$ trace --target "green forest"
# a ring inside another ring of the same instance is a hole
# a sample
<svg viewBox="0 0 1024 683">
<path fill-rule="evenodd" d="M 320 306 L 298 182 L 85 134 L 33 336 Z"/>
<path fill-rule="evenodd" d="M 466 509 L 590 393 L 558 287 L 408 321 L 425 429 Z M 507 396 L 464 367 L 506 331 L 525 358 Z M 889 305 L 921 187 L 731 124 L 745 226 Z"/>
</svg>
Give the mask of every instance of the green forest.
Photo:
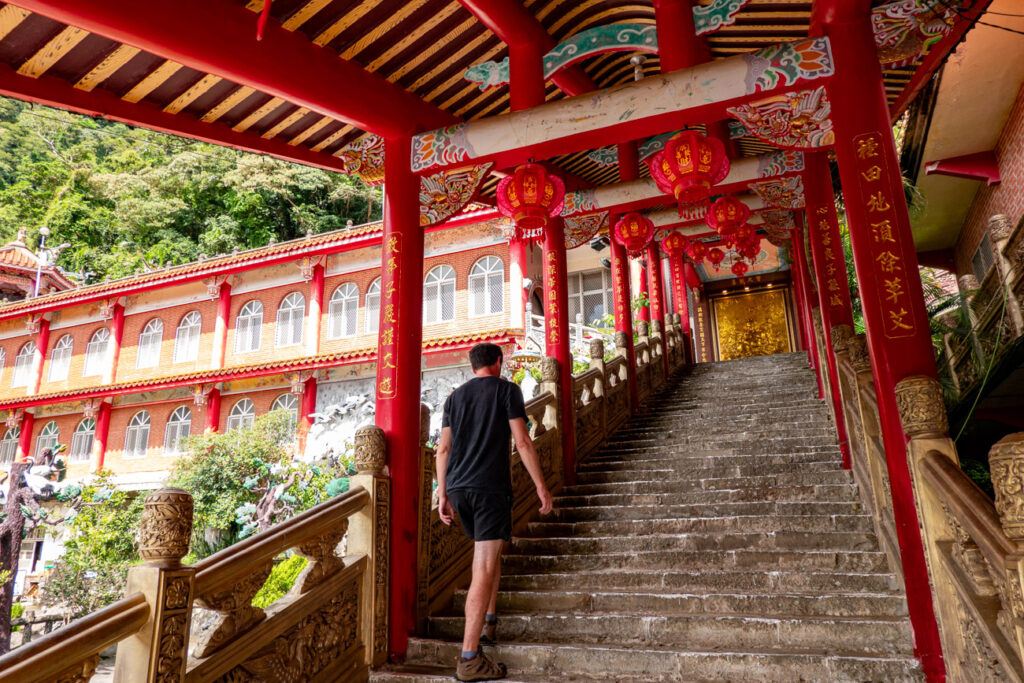
<svg viewBox="0 0 1024 683">
<path fill-rule="evenodd" d="M 29 246 L 35 248 L 40 226 L 51 229 L 48 245 L 69 244 L 56 262 L 67 272 L 90 283 L 131 275 L 154 267 L 186 263 L 200 258 L 265 245 L 273 238 L 280 240 L 342 228 L 350 220 L 357 224 L 381 218 L 381 189 L 368 186 L 356 178 L 68 112 L 0 97 L 0 239 L 5 243 L 26 227 Z"/>
</svg>

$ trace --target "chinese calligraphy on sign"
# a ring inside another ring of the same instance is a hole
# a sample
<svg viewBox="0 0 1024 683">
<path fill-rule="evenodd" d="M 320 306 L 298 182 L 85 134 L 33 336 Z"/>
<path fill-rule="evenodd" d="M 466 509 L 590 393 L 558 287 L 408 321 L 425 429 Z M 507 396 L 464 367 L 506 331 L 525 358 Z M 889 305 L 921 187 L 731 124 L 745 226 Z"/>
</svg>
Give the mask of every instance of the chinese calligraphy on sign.
<svg viewBox="0 0 1024 683">
<path fill-rule="evenodd" d="M 382 359 L 378 367 L 377 398 L 382 399 L 394 398 L 397 394 L 397 365 L 395 361 L 397 357 L 396 338 L 395 332 L 398 314 L 398 292 L 400 285 L 401 272 L 397 260 L 400 253 L 400 235 L 396 234 L 386 238 L 384 248 L 384 271 L 381 284 L 381 316 L 378 340 L 378 358 Z"/>
<path fill-rule="evenodd" d="M 547 335 L 547 343 L 552 346 L 558 345 L 561 335 L 559 323 L 559 310 L 556 296 L 550 296 L 547 305 L 545 320 Z M 552 250 L 547 253 L 546 272 L 550 286 L 546 285 L 544 289 L 553 291 L 559 281 L 557 254 Z"/>
<path fill-rule="evenodd" d="M 878 297 L 883 312 L 884 332 L 887 338 L 896 338 L 911 336 L 916 330 L 905 279 L 907 275 L 902 248 L 895 236 L 897 221 L 893 199 L 886 183 L 887 169 L 882 150 L 883 141 L 880 132 L 861 134 L 853 139 L 861 189 L 866 199 L 867 218 L 870 228 L 870 243 L 872 259 L 875 269 Z"/>
</svg>

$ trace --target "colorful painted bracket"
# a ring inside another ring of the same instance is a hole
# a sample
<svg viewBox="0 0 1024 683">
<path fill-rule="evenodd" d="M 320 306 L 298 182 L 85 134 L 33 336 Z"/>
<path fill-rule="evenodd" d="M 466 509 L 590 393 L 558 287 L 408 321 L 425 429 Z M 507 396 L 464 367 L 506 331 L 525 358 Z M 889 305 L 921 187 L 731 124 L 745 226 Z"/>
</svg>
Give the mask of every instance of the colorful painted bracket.
<svg viewBox="0 0 1024 683">
<path fill-rule="evenodd" d="M 491 167 L 491 162 L 485 164 L 458 169 L 444 170 L 422 178 L 420 182 L 420 226 L 435 225 L 458 213 L 472 200 Z"/>
<path fill-rule="evenodd" d="M 782 148 L 793 149 L 817 149 L 834 145 L 835 138 L 830 113 L 830 104 L 824 85 L 815 89 L 781 94 L 751 103 L 727 108 L 728 112 L 737 118 L 750 134 L 763 141 Z"/>
</svg>

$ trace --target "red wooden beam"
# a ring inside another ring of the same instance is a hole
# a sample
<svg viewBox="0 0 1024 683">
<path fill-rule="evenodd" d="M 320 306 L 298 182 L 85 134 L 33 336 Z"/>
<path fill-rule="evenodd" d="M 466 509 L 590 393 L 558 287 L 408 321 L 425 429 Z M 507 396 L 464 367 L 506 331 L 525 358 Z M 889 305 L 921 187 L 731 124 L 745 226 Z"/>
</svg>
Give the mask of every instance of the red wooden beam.
<svg viewBox="0 0 1024 683">
<path fill-rule="evenodd" d="M 148 0 L 140 3 L 135 0 L 18 0 L 17 5 L 36 13 L 250 87 L 387 138 L 450 124 L 456 118 L 383 78 L 312 43 L 303 33 L 284 30 L 277 22 L 268 22 L 261 41 L 256 41 L 256 17 L 241 4 L 222 0 Z"/>
</svg>

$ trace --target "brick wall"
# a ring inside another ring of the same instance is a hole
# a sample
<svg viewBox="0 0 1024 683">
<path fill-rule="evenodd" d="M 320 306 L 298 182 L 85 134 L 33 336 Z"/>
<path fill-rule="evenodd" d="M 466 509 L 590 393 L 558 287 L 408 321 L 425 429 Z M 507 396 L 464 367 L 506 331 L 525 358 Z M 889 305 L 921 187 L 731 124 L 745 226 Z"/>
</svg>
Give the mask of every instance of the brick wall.
<svg viewBox="0 0 1024 683">
<path fill-rule="evenodd" d="M 1014 225 L 1024 216 L 1024 86 L 1021 87 L 995 150 L 1002 182 L 992 186 L 980 184 L 954 249 L 958 274 L 972 273 L 971 259 L 987 228 L 989 217 L 996 214 L 1007 214 Z"/>
<path fill-rule="evenodd" d="M 102 373 L 84 377 L 86 351 L 88 343 L 97 331 L 104 328 L 110 329 L 107 321 L 85 323 L 64 328 L 51 329 L 48 347 L 44 359 L 42 381 L 40 388 L 41 392 L 48 393 L 81 388 L 99 384 L 102 380 Z M 58 342 L 66 336 L 70 336 L 72 340 L 72 355 L 69 369 L 66 379 L 50 382 L 50 369 L 53 349 Z"/>
<path fill-rule="evenodd" d="M 148 404 L 144 403 L 116 406 L 112 410 L 104 467 L 120 474 L 166 470 L 172 467 L 176 457 L 163 455 L 163 446 L 165 435 L 165 426 L 172 413 L 180 406 L 187 406 L 191 411 L 191 435 L 202 434 L 205 424 L 205 408 L 196 408 L 190 400 L 180 400 Z M 150 426 L 147 453 L 145 457 L 125 457 L 124 452 L 127 429 L 132 418 L 143 409 L 150 414 Z"/>
<path fill-rule="evenodd" d="M 210 365 L 216 319 L 217 302 L 207 298 L 202 301 L 126 315 L 124 331 L 116 381 L 121 382 L 159 375 L 179 374 L 208 369 Z M 177 327 L 185 316 L 194 311 L 201 315 L 200 342 L 196 361 L 174 363 L 175 339 Z M 158 363 L 153 367 L 137 368 L 140 335 L 148 323 L 158 317 L 163 323 L 162 337 Z"/>
</svg>

